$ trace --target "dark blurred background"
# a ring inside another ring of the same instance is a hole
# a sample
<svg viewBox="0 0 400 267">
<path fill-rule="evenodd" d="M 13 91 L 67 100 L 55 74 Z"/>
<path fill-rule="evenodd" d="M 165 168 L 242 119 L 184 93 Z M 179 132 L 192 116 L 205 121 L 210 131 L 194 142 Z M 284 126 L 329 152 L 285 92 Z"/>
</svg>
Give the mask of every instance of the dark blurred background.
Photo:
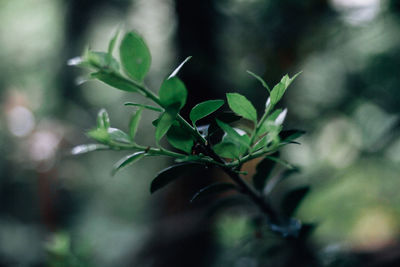
<svg viewBox="0 0 400 267">
<path fill-rule="evenodd" d="M 400 111 L 400 5 L 398 0 L 208 0 L 200 1 L 166 0 L 0 0 L 0 180 L 0 266 L 228 266 L 257 266 L 257 260 L 233 251 L 248 232 L 244 217 L 230 215 L 222 216 L 205 228 L 209 221 L 191 225 L 190 215 L 184 215 L 183 223 L 192 233 L 181 240 L 169 241 L 181 219 L 177 214 L 190 209 L 186 192 L 192 183 L 182 183 L 151 198 L 148 188 L 152 177 L 168 163 L 167 159 L 146 159 L 111 178 L 110 170 L 115 161 L 125 154 L 116 152 L 100 152 L 74 157 L 68 154 L 74 145 L 89 142 L 84 132 L 94 126 L 97 111 L 103 106 L 110 112 L 112 126 L 126 129 L 132 110 L 122 105 L 125 101 L 143 99 L 94 82 L 75 85 L 83 71 L 66 66 L 67 59 L 80 55 L 87 45 L 96 50 L 106 50 L 108 41 L 119 27 L 125 30 L 134 29 L 145 37 L 152 53 L 152 67 L 146 83 L 156 91 L 162 80 L 187 56 L 194 56 L 179 75 L 189 88 L 189 101 L 184 111 L 185 115 L 195 104 L 206 99 L 224 98 L 224 93 L 236 91 L 246 95 L 261 110 L 267 97 L 264 88 L 245 72 L 249 70 L 261 75 L 271 87 L 286 73 L 292 74 L 303 71 L 285 96 L 283 105 L 288 107 L 287 127 L 307 130 L 299 146 L 289 146 L 283 152 L 283 157 L 303 169 L 291 182 L 312 185 L 312 190 L 297 214 L 302 220 L 319 223 L 311 238 L 326 265 L 336 254 L 380 251 L 397 243 L 400 227 L 400 132 L 398 115 Z M 138 136 L 142 144 L 154 144 L 150 121 L 156 117 L 154 113 L 146 112 Z M 190 256 L 193 264 L 173 262 L 182 255 Z M 168 256 L 174 258 L 161 264 L 156 259 Z M 150 245 L 157 238 L 164 242 L 160 245 Z"/>
</svg>

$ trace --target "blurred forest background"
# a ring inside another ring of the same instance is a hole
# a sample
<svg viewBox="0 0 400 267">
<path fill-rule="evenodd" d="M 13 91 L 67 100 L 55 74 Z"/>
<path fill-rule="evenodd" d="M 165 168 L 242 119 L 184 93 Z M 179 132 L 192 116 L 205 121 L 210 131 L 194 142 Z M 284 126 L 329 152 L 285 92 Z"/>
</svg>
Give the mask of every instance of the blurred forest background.
<svg viewBox="0 0 400 267">
<path fill-rule="evenodd" d="M 168 163 L 167 159 L 146 159 L 111 178 L 110 169 L 123 152 L 100 152 L 74 157 L 68 154 L 73 146 L 89 142 L 84 132 L 94 126 L 97 111 L 103 106 L 109 111 L 113 125 L 126 130 L 132 110 L 122 104 L 137 97 L 92 81 L 77 87 L 76 81 L 83 72 L 65 65 L 68 59 L 80 55 L 87 44 L 95 50 L 106 50 L 108 41 L 119 26 L 124 30 L 134 29 L 143 35 L 149 44 L 153 57 L 152 68 L 147 82 L 155 91 L 163 80 L 186 56 L 194 56 L 180 74 L 189 91 L 189 100 L 185 113 L 198 102 L 212 98 L 224 98 L 224 93 L 235 91 L 245 94 L 261 110 L 266 100 L 265 90 L 245 70 L 250 70 L 265 78 L 270 86 L 278 82 L 283 75 L 304 71 L 289 89 L 284 101 L 288 109 L 287 127 L 304 129 L 308 133 L 299 141 L 303 144 L 288 146 L 282 156 L 303 169 L 292 181 L 312 185 L 312 190 L 297 214 L 300 219 L 319 224 L 311 238 L 328 263 L 330 256 L 353 251 L 375 251 L 398 243 L 400 230 L 400 127 L 398 115 L 400 111 L 400 2 L 396 0 L 207 0 L 199 1 L 159 0 L 0 0 L 0 266 L 228 266 L 258 266 L 252 258 L 238 253 L 235 247 L 246 233 L 246 224 L 241 216 L 221 217 L 209 227 L 194 225 L 200 232 L 186 237 L 188 244 L 181 240 L 169 247 L 170 234 L 180 228 L 191 227 L 190 216 L 179 225 L 170 222 L 183 210 L 190 210 L 189 197 L 182 188 L 190 186 L 190 182 L 177 183 L 175 188 L 151 197 L 148 189 L 152 177 Z M 135 265 L 137 259 L 151 253 L 145 248 L 152 238 L 164 240 L 151 260 Z M 151 125 L 143 122 L 137 137 L 144 144 L 154 144 Z M 181 255 L 191 257 L 187 264 L 171 263 Z M 175 258 L 157 265 L 153 259 L 159 257 Z M 150 122 L 154 115 L 146 111 L 144 121 Z M 196 246 L 198 252 L 186 252 Z"/>
</svg>

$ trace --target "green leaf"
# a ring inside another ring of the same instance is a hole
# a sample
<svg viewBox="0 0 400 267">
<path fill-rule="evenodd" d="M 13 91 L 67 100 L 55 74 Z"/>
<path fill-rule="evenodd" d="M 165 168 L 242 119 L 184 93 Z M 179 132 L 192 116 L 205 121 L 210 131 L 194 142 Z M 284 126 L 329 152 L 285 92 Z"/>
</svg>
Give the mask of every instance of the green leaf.
<svg viewBox="0 0 400 267">
<path fill-rule="evenodd" d="M 256 168 L 256 172 L 252 179 L 253 179 L 253 183 L 255 188 L 259 191 L 262 192 L 265 186 L 266 182 L 270 176 L 273 169 L 276 164 L 276 162 L 268 158 L 264 158 L 263 160 L 258 163 Z"/>
<path fill-rule="evenodd" d="M 230 183 L 228 183 L 218 182 L 207 186 L 201 189 L 191 198 L 190 202 L 193 202 L 198 199 L 205 196 L 213 194 L 216 194 L 232 190 L 237 190 L 237 188 L 234 184 Z"/>
<path fill-rule="evenodd" d="M 98 113 L 97 118 L 97 127 L 99 128 L 108 129 L 110 126 L 110 119 L 108 114 L 106 110 L 105 109 L 101 109 Z"/>
<path fill-rule="evenodd" d="M 149 105 L 140 104 L 131 102 L 127 102 L 123 104 L 126 106 L 131 106 L 140 107 L 154 111 L 161 112 L 165 111 L 164 110 L 160 108 Z"/>
<path fill-rule="evenodd" d="M 159 98 L 164 108 L 169 107 L 173 105 L 177 105 L 180 109 L 185 105 L 187 96 L 187 92 L 186 88 L 184 84 L 180 79 L 176 77 L 173 77 L 170 79 L 165 80 L 161 86 L 159 93 Z"/>
<path fill-rule="evenodd" d="M 165 169 L 158 173 L 156 177 L 153 180 L 151 184 L 150 191 L 152 193 L 162 188 L 171 182 L 181 177 L 188 172 L 191 171 L 195 172 L 199 170 L 204 168 L 204 165 L 199 164 L 195 163 L 181 163 L 183 164 L 179 164 L 171 166 Z"/>
<path fill-rule="evenodd" d="M 215 145 L 213 147 L 214 152 L 219 156 L 224 158 L 235 159 L 239 158 L 240 154 L 240 151 L 237 145 L 231 142 L 226 142 L 222 141 L 222 142 Z"/>
<path fill-rule="evenodd" d="M 267 89 L 270 94 L 271 91 L 269 87 L 265 81 L 259 76 L 252 72 L 248 70 L 247 69 L 247 73 L 254 77 L 255 78 L 261 83 L 263 87 Z"/>
<path fill-rule="evenodd" d="M 108 133 L 109 137 L 112 141 L 129 144 L 131 143 L 131 139 L 130 136 L 121 130 L 116 128 L 108 128 Z"/>
<path fill-rule="evenodd" d="M 146 154 L 144 151 L 140 151 L 132 154 L 125 157 L 120 160 L 113 166 L 112 175 L 113 177 L 116 173 L 116 172 L 123 168 L 136 162 L 142 158 L 146 156 Z"/>
<path fill-rule="evenodd" d="M 103 128 L 98 128 L 90 130 L 87 133 L 88 136 L 93 139 L 101 143 L 105 143 L 106 144 L 110 141 L 110 137 L 107 129 Z"/>
<path fill-rule="evenodd" d="M 296 139 L 300 137 L 306 133 L 306 132 L 302 130 L 292 129 L 294 130 L 290 130 L 282 131 L 280 132 L 279 136 L 282 141 L 282 142 L 289 143 L 293 142 Z"/>
<path fill-rule="evenodd" d="M 243 147 L 248 148 L 250 144 L 250 138 L 246 134 L 242 135 L 241 135 L 234 129 L 229 125 L 217 119 L 216 121 L 219 127 L 224 130 L 227 134 L 232 140 L 234 142 Z"/>
<path fill-rule="evenodd" d="M 287 217 L 292 217 L 301 203 L 301 202 L 304 198 L 309 192 L 310 191 L 310 187 L 308 186 L 304 186 L 291 191 L 284 196 L 281 206 L 282 210 Z"/>
<path fill-rule="evenodd" d="M 300 72 L 291 78 L 290 79 L 288 75 L 285 75 L 277 85 L 275 85 L 270 94 L 270 97 L 272 105 L 274 105 L 280 101 L 288 87 L 293 81 L 300 73 Z"/>
<path fill-rule="evenodd" d="M 108 54 L 112 55 L 115 45 L 117 39 L 119 35 L 119 30 L 117 30 L 113 37 L 109 42 L 108 49 Z"/>
<path fill-rule="evenodd" d="M 94 78 L 99 80 L 108 85 L 124 91 L 133 92 L 138 92 L 138 88 L 134 86 L 135 85 L 131 83 L 118 75 L 114 73 L 109 73 L 101 71 L 98 72 L 92 73 L 91 74 L 91 78 Z"/>
<path fill-rule="evenodd" d="M 199 120 L 209 115 L 217 110 L 224 104 L 224 100 L 209 100 L 198 104 L 191 110 L 190 114 L 190 118 L 193 124 L 194 124 Z"/>
<path fill-rule="evenodd" d="M 80 145 L 76 146 L 71 150 L 71 154 L 73 155 L 77 155 L 86 153 L 98 150 L 102 150 L 109 149 L 109 147 L 105 145 L 99 144 L 83 144 L 85 145 Z"/>
<path fill-rule="evenodd" d="M 119 70 L 119 64 L 116 59 L 112 57 L 113 56 L 109 54 L 104 52 L 97 52 L 88 50 L 83 57 L 82 62 L 80 65 L 87 66 L 85 65 L 92 67 L 96 69 L 100 69 L 105 72 L 118 72 Z"/>
<path fill-rule="evenodd" d="M 121 43 L 120 48 L 120 59 L 126 73 L 134 80 L 138 82 L 143 82 L 144 79 L 150 68 L 151 62 L 151 55 L 149 49 L 146 44 L 143 38 L 134 32 L 128 32 L 124 37 Z"/>
<path fill-rule="evenodd" d="M 232 111 L 233 111 L 237 114 L 245 118 L 255 122 L 257 121 L 257 114 L 256 110 L 249 100 L 244 96 L 237 93 L 227 93 L 227 98 L 228 104 Z"/>
<path fill-rule="evenodd" d="M 167 139 L 170 144 L 174 147 L 183 151 L 189 154 L 191 153 L 192 149 L 194 143 L 192 135 L 186 128 L 182 127 L 177 122 L 176 126 L 174 123 L 170 128 L 167 133 Z"/>
<path fill-rule="evenodd" d="M 130 131 L 129 131 L 131 139 L 134 140 L 134 138 L 136 134 L 141 117 L 143 108 L 140 108 L 131 118 L 129 127 Z"/>
<path fill-rule="evenodd" d="M 169 79 L 177 75 L 177 74 L 186 62 L 190 60 L 192 57 L 190 56 L 188 57 L 173 71 L 167 79 Z"/>
<path fill-rule="evenodd" d="M 177 110 L 175 109 L 169 109 L 160 115 L 159 120 L 157 121 L 155 137 L 157 142 L 158 143 L 161 139 L 168 131 L 174 122 L 176 118 L 177 114 Z"/>
</svg>

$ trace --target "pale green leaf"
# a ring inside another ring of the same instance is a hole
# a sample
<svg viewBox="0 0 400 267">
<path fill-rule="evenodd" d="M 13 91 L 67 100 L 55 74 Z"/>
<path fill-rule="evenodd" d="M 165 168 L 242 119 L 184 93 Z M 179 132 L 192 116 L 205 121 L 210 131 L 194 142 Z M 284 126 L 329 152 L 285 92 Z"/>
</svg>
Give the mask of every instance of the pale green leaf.
<svg viewBox="0 0 400 267">
<path fill-rule="evenodd" d="M 263 87 L 267 89 L 269 93 L 271 91 L 269 87 L 265 81 L 259 76 L 252 72 L 248 70 L 247 69 L 247 73 L 248 73 L 255 78 L 261 83 Z"/>
<path fill-rule="evenodd" d="M 278 103 L 281 99 L 286 91 L 288 87 L 293 81 L 300 73 L 298 73 L 295 75 L 291 78 L 290 79 L 288 75 L 285 75 L 277 85 L 275 85 L 270 94 L 270 97 L 272 105 L 274 105 Z"/>
<path fill-rule="evenodd" d="M 134 140 L 134 138 L 136 135 L 136 134 L 141 117 L 143 108 L 140 108 L 131 118 L 129 128 L 130 131 L 129 131 L 131 139 Z"/>
<path fill-rule="evenodd" d="M 101 109 L 98 113 L 97 118 L 97 127 L 99 128 L 108 129 L 110 126 L 110 119 L 108 114 L 106 110 L 105 109 Z"/>
<path fill-rule="evenodd" d="M 256 110 L 249 100 L 244 96 L 237 93 L 227 93 L 227 98 L 228 104 L 232 111 L 233 111 L 237 114 L 245 118 L 255 122 L 257 121 L 257 114 Z"/>
</svg>

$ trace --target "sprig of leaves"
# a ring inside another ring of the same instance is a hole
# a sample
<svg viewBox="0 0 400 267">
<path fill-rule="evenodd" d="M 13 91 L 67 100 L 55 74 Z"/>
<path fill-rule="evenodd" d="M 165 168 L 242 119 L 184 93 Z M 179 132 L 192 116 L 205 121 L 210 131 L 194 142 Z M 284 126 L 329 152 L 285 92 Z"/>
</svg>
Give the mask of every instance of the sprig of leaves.
<svg viewBox="0 0 400 267">
<path fill-rule="evenodd" d="M 288 87 L 298 75 L 291 77 L 286 75 L 271 89 L 261 77 L 249 71 L 247 72 L 259 81 L 269 95 L 264 112 L 259 114 L 249 99 L 238 93 L 226 93 L 227 106 L 236 115 L 229 117 L 215 114 L 223 107 L 225 101 L 220 99 L 209 100 L 195 105 L 190 112 L 190 123 L 181 116 L 180 112 L 187 102 L 188 93 L 184 82 L 179 79 L 178 74 L 191 57 L 187 57 L 162 83 L 157 95 L 147 88 L 144 83 L 151 66 L 151 53 L 143 37 L 134 32 L 128 32 L 123 37 L 119 47 L 120 62 L 111 55 L 117 43 L 118 33 L 110 40 L 107 52 L 99 52 L 86 50 L 82 56 L 68 61 L 72 65 L 77 65 L 91 70 L 90 76 L 92 80 L 98 80 L 114 88 L 133 93 L 141 94 L 153 102 L 156 106 L 146 104 L 129 102 L 124 105 L 137 108 L 130 120 L 127 133 L 120 129 L 111 127 L 110 117 L 105 109 L 100 110 L 97 117 L 97 126 L 86 134 L 99 143 L 78 146 L 72 150 L 73 154 L 80 154 L 97 150 L 133 150 L 114 165 L 112 174 L 148 156 L 162 155 L 172 157 L 179 163 L 160 172 L 152 182 L 150 191 L 154 193 L 186 173 L 198 169 L 206 170 L 213 166 L 220 168 L 230 176 L 232 182 L 212 184 L 201 189 L 193 196 L 192 201 L 196 200 L 205 195 L 216 194 L 230 190 L 237 194 L 247 196 L 268 217 L 272 229 L 282 233 L 282 229 L 299 230 L 287 221 L 287 217 L 291 217 L 308 190 L 300 189 L 283 200 L 282 210 L 276 210 L 265 200 L 277 180 L 271 176 L 277 175 L 278 165 L 287 169 L 294 169 L 292 165 L 279 158 L 277 152 L 282 146 L 292 143 L 305 132 L 295 130 L 283 131 L 283 123 L 288 110 L 275 109 L 276 104 L 281 100 Z M 138 144 L 136 138 L 143 112 L 148 110 L 158 113 L 158 119 L 154 121 L 156 148 Z M 261 157 L 251 184 L 242 179 L 241 165 L 246 162 Z M 218 117 L 210 125 L 198 126 L 198 122 L 208 116 Z M 161 147 L 160 142 L 165 136 L 167 141 L 176 151 Z M 251 126 L 243 126 L 242 121 L 249 121 Z M 296 234 L 285 230 L 285 235 L 294 235 Z M 264 190 L 268 185 L 270 190 Z"/>
</svg>

